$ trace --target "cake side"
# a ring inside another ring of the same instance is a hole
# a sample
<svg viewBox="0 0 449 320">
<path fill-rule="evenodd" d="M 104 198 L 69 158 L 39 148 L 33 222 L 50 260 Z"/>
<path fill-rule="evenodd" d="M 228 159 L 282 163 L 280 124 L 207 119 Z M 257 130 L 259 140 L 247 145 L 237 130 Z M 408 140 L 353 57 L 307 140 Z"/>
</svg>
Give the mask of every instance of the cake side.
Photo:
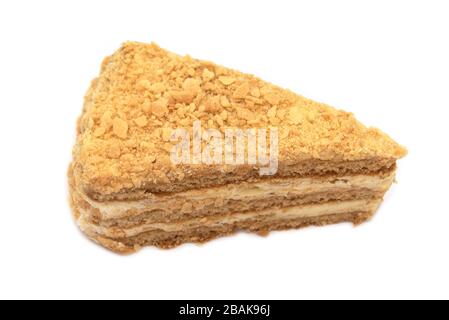
<svg viewBox="0 0 449 320">
<path fill-rule="evenodd" d="M 263 185 L 251 183 L 220 188 L 223 193 L 205 189 L 157 196 L 161 198 L 159 204 L 157 199 L 132 201 L 95 202 L 78 191 L 71 171 L 69 170 L 71 202 L 74 216 L 82 231 L 90 238 L 105 247 L 120 253 L 132 253 L 144 246 L 156 246 L 162 248 L 172 248 L 185 243 L 201 243 L 241 231 L 260 233 L 266 234 L 271 231 L 293 229 L 316 225 L 316 226 L 343 222 L 361 223 L 369 219 L 375 212 L 394 179 L 394 171 L 383 176 L 365 176 L 328 179 L 292 179 L 292 184 L 288 187 L 283 179 L 276 179 Z M 193 202 L 202 205 L 210 204 L 214 211 L 208 213 L 192 206 Z M 190 204 L 190 210 L 183 211 L 178 209 L 175 204 L 179 201 Z M 240 194 L 233 196 L 225 190 L 233 187 Z M 235 202 L 241 206 L 236 206 L 226 201 L 233 198 L 242 200 Z M 160 209 L 166 207 L 162 214 L 157 212 L 158 204 Z"/>
<path fill-rule="evenodd" d="M 94 223 L 101 222 L 102 225 L 124 227 L 146 223 L 167 223 L 222 214 L 243 213 L 247 211 L 254 211 L 261 210 L 271 207 L 287 207 L 305 204 L 371 198 L 381 198 L 390 187 L 395 179 L 395 170 L 378 175 L 337 176 L 275 179 L 266 180 L 261 182 L 246 182 L 210 188 L 201 188 L 182 192 L 170 193 L 152 194 L 143 199 L 133 200 L 123 200 L 101 201 L 94 200 L 77 187 L 74 177 L 71 176 L 70 189 L 77 201 L 89 210 L 90 216 L 85 219 Z"/>
<path fill-rule="evenodd" d="M 373 216 L 382 200 L 378 199 L 370 202 L 364 202 L 359 204 L 359 209 L 352 212 L 339 212 L 332 214 L 326 214 L 314 216 L 300 215 L 288 218 L 275 220 L 265 217 L 253 219 L 244 219 L 239 222 L 218 224 L 210 226 L 202 226 L 195 228 L 178 229 L 173 231 L 155 230 L 139 233 L 134 236 L 128 237 L 116 228 L 106 230 L 105 234 L 95 226 L 83 219 L 84 216 L 76 203 L 72 200 L 72 206 L 73 214 L 82 231 L 91 239 L 100 245 L 117 253 L 128 254 L 138 251 L 143 247 L 148 246 L 153 246 L 165 249 L 173 248 L 186 243 L 204 243 L 219 237 L 228 236 L 240 231 L 250 232 L 266 236 L 270 231 L 276 231 L 302 228 L 312 226 L 321 226 L 345 222 L 350 222 L 356 225 L 360 224 L 368 220 Z M 291 207 L 288 209 L 294 212 L 303 207 Z M 284 212 L 279 209 L 277 211 Z"/>
</svg>

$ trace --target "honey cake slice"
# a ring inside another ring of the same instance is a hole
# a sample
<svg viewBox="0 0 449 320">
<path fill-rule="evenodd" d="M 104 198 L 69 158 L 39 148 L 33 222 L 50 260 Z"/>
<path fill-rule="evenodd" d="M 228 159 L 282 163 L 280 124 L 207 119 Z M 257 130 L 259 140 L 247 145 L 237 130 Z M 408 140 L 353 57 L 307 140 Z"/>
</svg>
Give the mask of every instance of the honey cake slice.
<svg viewBox="0 0 449 320">
<path fill-rule="evenodd" d="M 151 44 L 127 42 L 114 54 L 104 60 L 99 77 L 93 81 L 86 96 L 69 173 L 72 208 L 78 224 L 89 237 L 114 251 L 133 252 L 144 246 L 151 245 L 168 248 L 187 242 L 202 242 L 241 230 L 262 233 L 270 231 L 349 221 L 359 223 L 371 217 L 394 180 L 397 160 L 405 156 L 406 150 L 381 131 L 363 126 L 351 114 L 308 99 L 255 77 L 208 62 L 174 54 Z M 176 160 L 173 151 L 181 142 L 184 149 Z M 237 147 L 237 135 L 244 140 L 242 149 Z M 235 133 L 234 139 L 226 140 L 229 132 Z M 175 135 L 180 132 L 184 133 L 183 140 Z M 208 150 L 211 141 L 219 142 Z M 262 147 L 255 144 L 265 140 Z M 208 133 L 213 139 L 205 139 Z"/>
</svg>

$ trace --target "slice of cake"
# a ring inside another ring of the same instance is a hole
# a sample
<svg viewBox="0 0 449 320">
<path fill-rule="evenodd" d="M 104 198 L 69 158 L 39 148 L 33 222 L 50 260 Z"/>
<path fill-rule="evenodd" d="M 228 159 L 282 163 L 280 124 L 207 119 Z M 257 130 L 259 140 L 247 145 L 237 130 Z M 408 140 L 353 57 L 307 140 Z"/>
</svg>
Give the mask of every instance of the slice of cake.
<svg viewBox="0 0 449 320">
<path fill-rule="evenodd" d="M 100 75 L 92 84 L 86 96 L 83 113 L 79 121 L 77 139 L 69 172 L 71 203 L 76 221 L 87 236 L 103 246 L 120 253 L 134 252 L 143 246 L 170 248 L 188 242 L 203 242 L 241 230 L 265 234 L 270 231 L 343 222 L 361 223 L 370 218 L 379 206 L 385 193 L 394 181 L 397 160 L 406 154 L 405 149 L 379 130 L 364 127 L 351 114 L 305 98 L 251 76 L 210 63 L 170 53 L 153 44 L 126 43 L 113 55 L 104 60 Z"/>
</svg>

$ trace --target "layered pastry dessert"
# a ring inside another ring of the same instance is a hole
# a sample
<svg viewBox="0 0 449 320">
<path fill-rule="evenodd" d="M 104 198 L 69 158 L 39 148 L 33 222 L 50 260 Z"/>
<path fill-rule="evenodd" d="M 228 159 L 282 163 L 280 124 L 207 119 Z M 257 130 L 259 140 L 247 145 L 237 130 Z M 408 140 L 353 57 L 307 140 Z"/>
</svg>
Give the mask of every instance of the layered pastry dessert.
<svg viewBox="0 0 449 320">
<path fill-rule="evenodd" d="M 90 238 L 109 249 L 121 253 L 134 252 L 144 246 L 171 248 L 187 242 L 203 242 L 239 231 L 245 231 L 266 234 L 272 231 L 343 222 L 361 223 L 369 219 L 377 210 L 385 193 L 394 181 L 397 160 L 406 155 L 405 149 L 379 130 L 365 127 L 349 113 L 318 103 L 249 75 L 208 62 L 174 54 L 154 45 L 130 42 L 125 44 L 114 54 L 104 60 L 99 77 L 93 81 L 85 99 L 83 113 L 79 120 L 77 138 L 69 171 L 70 198 L 74 216 L 82 231 Z"/>
</svg>

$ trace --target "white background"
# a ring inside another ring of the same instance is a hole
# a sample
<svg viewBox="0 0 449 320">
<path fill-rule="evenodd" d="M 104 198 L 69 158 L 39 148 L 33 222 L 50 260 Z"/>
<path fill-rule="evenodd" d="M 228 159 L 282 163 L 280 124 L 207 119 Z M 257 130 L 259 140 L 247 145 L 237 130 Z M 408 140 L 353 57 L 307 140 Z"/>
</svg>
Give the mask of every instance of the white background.
<svg viewBox="0 0 449 320">
<path fill-rule="evenodd" d="M 447 1 L 133 1 L 0 1 L 0 298 L 235 298 L 449 298 L 449 232 L 448 187 L 449 29 L 449 9 Z M 75 122 L 81 111 L 82 99 L 91 79 L 97 75 L 103 57 L 114 52 L 125 40 L 152 42 L 178 53 L 209 60 L 253 74 L 309 97 L 355 113 L 366 124 L 379 127 L 409 149 L 409 156 L 399 163 L 398 182 L 388 194 L 379 212 L 371 222 L 357 228 L 347 225 L 275 233 L 267 238 L 243 234 L 202 245 L 186 245 L 169 252 L 151 248 L 129 257 L 115 255 L 93 244 L 80 233 L 72 220 L 67 201 L 66 173 L 75 137 Z"/>
</svg>

